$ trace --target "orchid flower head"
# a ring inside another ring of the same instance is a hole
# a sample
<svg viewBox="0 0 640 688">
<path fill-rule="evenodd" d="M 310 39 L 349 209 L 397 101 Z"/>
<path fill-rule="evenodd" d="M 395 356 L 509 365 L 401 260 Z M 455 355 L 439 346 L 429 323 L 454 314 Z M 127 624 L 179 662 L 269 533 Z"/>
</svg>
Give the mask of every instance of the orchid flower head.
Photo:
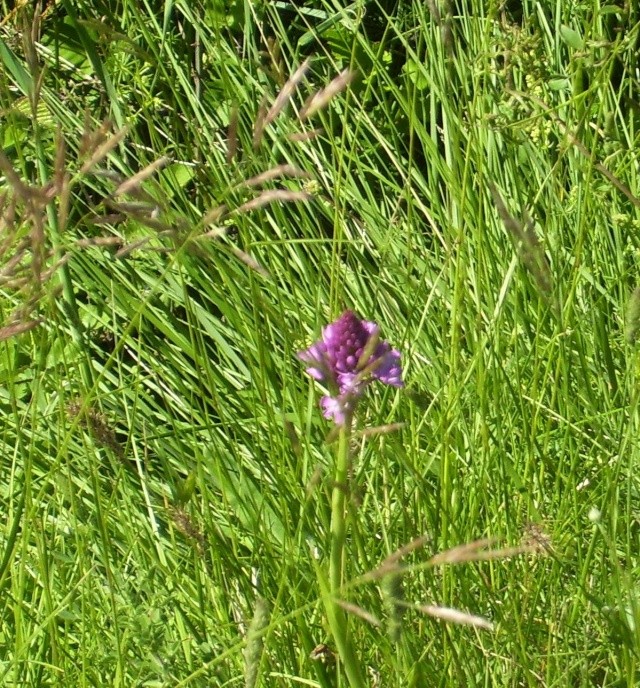
<svg viewBox="0 0 640 688">
<path fill-rule="evenodd" d="M 339 318 L 322 329 L 322 337 L 308 348 L 298 353 L 298 358 L 307 365 L 306 372 L 316 380 L 324 383 L 329 387 L 331 394 L 322 398 L 321 407 L 325 417 L 333 420 L 339 425 L 344 425 L 352 414 L 356 403 L 368 385 L 375 380 L 394 387 L 403 387 L 401 360 L 399 351 L 391 348 L 389 343 L 380 339 L 379 326 L 373 322 L 360 319 L 352 310 L 346 310 Z"/>
</svg>

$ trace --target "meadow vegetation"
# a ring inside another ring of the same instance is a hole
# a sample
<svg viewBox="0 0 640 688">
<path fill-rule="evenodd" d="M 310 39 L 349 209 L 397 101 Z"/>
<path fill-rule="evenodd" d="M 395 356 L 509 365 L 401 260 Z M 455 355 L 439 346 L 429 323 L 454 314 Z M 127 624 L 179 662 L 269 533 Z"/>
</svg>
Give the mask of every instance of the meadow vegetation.
<svg viewBox="0 0 640 688">
<path fill-rule="evenodd" d="M 640 168 L 635 146 L 640 142 L 640 12 L 634 2 L 523 0 L 307 0 L 54 0 L 38 3 L 0 2 L 0 686 L 140 686 L 416 686 L 636 687 L 640 646 L 640 413 Z M 380 326 L 383 338 L 401 352 L 405 388 L 371 386 L 355 417 L 345 483 L 335 483 L 336 436 L 317 405 L 321 392 L 297 356 L 347 307 Z M 340 596 L 328 584 L 333 496 L 341 489 L 347 513 Z M 348 624 L 348 653 L 336 638 L 336 619 Z"/>
</svg>

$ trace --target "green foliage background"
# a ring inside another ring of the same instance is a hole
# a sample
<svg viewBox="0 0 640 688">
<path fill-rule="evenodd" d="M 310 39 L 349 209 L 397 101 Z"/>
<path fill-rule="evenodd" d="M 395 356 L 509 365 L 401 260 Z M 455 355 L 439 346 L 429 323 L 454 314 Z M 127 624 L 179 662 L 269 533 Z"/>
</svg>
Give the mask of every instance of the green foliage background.
<svg viewBox="0 0 640 688">
<path fill-rule="evenodd" d="M 5 155 L 22 182 L 45 190 L 61 174 L 60 139 L 71 184 L 66 217 L 61 196 L 49 199 L 42 243 L 35 242 L 28 204 L 20 197 L 11 212 L 14 187 L 3 169 L 0 325 L 27 311 L 42 324 L 0 344 L 0 507 L 0 684 L 8 686 L 224 686 L 244 683 L 243 643 L 258 597 L 271 611 L 258 673 L 262 685 L 335 685 L 335 668 L 308 658 L 315 645 L 329 643 L 313 562 L 327 554 L 332 452 L 317 406 L 318 393 L 294 356 L 345 306 L 381 324 L 384 336 L 402 351 L 408 390 L 372 392 L 359 422 L 362 428 L 402 421 L 402 429 L 361 440 L 354 449 L 349 567 L 353 581 L 423 532 L 430 544 L 407 559 L 405 599 L 465 609 L 493 620 L 494 633 L 437 622 L 413 610 L 405 615 L 401 642 L 354 617 L 354 641 L 374 685 L 635 686 L 638 652 L 638 393 L 635 301 L 631 302 L 625 335 L 625 309 L 639 278 L 638 14 L 634 4 L 523 2 L 188 2 L 108 2 L 59 0 L 43 5 L 40 22 L 31 8 L 0 1 L 0 138 Z M 543 540 L 540 555 L 431 569 L 420 565 L 429 555 L 486 536 L 512 544 Z M 264 187 L 314 193 L 311 201 L 236 211 L 261 192 L 241 183 L 281 163 L 306 171 L 313 179 L 277 179 Z M 313 58 L 307 79 L 255 147 L 254 124 L 306 57 Z M 297 116 L 304 99 L 347 68 L 358 71 L 357 80 L 309 124 Z M 105 119 L 129 132 L 89 171 L 81 172 L 89 138 Z M 29 290 L 5 280 L 22 240 L 30 246 L 19 266 L 29 275 L 40 248 L 51 278 Z M 383 597 L 374 585 L 359 585 L 350 592 L 352 602 L 386 620 Z M 169 162 L 124 199 L 114 195 L 116 186 L 165 155 Z M 229 141 L 237 111 L 238 155 L 229 160 Z M 305 142 L 291 137 L 315 126 L 324 132 Z M 226 216 L 203 218 L 224 203 Z M 502 218 L 492 184 L 506 205 Z"/>
</svg>

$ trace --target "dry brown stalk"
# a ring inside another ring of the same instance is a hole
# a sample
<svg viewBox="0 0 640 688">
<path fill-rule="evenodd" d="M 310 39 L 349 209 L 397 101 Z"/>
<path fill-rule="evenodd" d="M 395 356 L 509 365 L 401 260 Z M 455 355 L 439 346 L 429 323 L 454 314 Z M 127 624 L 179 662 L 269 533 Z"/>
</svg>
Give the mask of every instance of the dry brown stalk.
<svg viewBox="0 0 640 688">
<path fill-rule="evenodd" d="M 15 275 L 5 276 L 0 275 L 0 284 L 6 288 L 17 292 L 25 288 L 26 286 L 31 285 L 31 278 L 25 277 L 16 277 Z"/>
<path fill-rule="evenodd" d="M 7 183 L 12 190 L 14 195 L 22 200 L 27 200 L 32 198 L 33 194 L 33 190 L 21 180 L 3 151 L 0 148 L 0 171 L 2 171 L 6 178 Z"/>
<path fill-rule="evenodd" d="M 383 563 L 388 562 L 398 562 L 410 553 L 425 546 L 429 542 L 431 541 L 431 537 L 427 534 L 423 534 L 403 546 L 387 557 Z"/>
<path fill-rule="evenodd" d="M 32 230 L 30 234 L 31 248 L 32 257 L 31 266 L 36 283 L 40 283 L 45 250 L 45 234 L 44 229 L 43 214 L 34 209 L 31 214 L 32 226 Z"/>
<path fill-rule="evenodd" d="M 57 218 L 58 226 L 61 232 L 66 228 L 67 224 L 69 210 L 70 192 L 71 191 L 70 178 L 69 174 L 65 172 L 62 174 L 61 185 L 58 198 L 58 209 Z"/>
<path fill-rule="evenodd" d="M 13 256 L 7 260 L 0 270 L 0 275 L 10 275 L 20 263 L 25 256 L 26 252 L 30 245 L 30 238 L 23 238 L 14 250 L 15 251 Z M 15 238 L 11 235 L 4 244 L 10 243 Z M 4 249 L 0 255 L 6 251 L 6 249 L 3 244 L 3 249 Z"/>
<path fill-rule="evenodd" d="M 109 199 L 105 199 L 105 204 L 114 209 L 128 215 L 149 214 L 153 213 L 157 207 L 154 203 L 142 202 L 122 201 L 120 202 Z"/>
<path fill-rule="evenodd" d="M 478 552 L 483 551 L 497 542 L 496 538 L 484 538 L 472 542 L 459 545 L 433 556 L 428 562 L 432 566 L 443 564 L 458 563 L 477 560 Z"/>
<path fill-rule="evenodd" d="M 143 247 L 148 243 L 149 243 L 152 237 L 146 237 L 130 243 L 126 245 L 121 248 L 115 253 L 115 258 L 120 259 L 126 257 L 134 251 L 139 249 Z"/>
<path fill-rule="evenodd" d="M 14 241 L 14 234 L 16 207 L 16 197 L 6 192 L 0 198 L 0 236 L 4 234 L 6 237 L 5 241 L 0 245 L 0 257 Z"/>
<path fill-rule="evenodd" d="M 74 245 L 78 248 L 85 248 L 97 246 L 117 246 L 123 244 L 124 240 L 119 237 L 94 237 L 92 238 L 87 238 L 76 241 Z"/>
<path fill-rule="evenodd" d="M 111 213 L 105 215 L 97 216 L 89 218 L 89 222 L 94 225 L 116 224 L 126 219 L 126 215 L 122 213 Z"/>
<path fill-rule="evenodd" d="M 55 272 L 68 262 L 71 256 L 69 254 L 65 254 L 52 266 L 46 270 L 41 273 L 40 278 L 40 282 L 43 283 L 50 279 Z"/>
<path fill-rule="evenodd" d="M 124 180 L 123 176 L 120 173 L 108 168 L 99 167 L 93 170 L 92 173 L 95 177 L 102 178 L 106 179 L 116 184 L 121 184 Z"/>
<path fill-rule="evenodd" d="M 161 231 L 154 237 L 148 236 L 125 245 L 115 253 L 115 258 L 119 259 L 126 257 L 134 251 L 143 248 L 153 239 L 159 237 L 175 237 L 177 233 L 172 229 L 169 230 Z M 170 249 L 163 247 L 151 247 L 147 250 L 153 250 L 157 252 L 168 252 Z"/>
<path fill-rule="evenodd" d="M 404 570 L 404 568 L 400 563 L 402 559 L 410 553 L 426 545 L 431 539 L 429 535 L 425 534 L 416 538 L 400 548 L 385 558 L 379 566 L 365 575 L 364 579 L 368 581 L 377 580 Z"/>
<path fill-rule="evenodd" d="M 62 132 L 61 126 L 58 126 L 56 133 L 56 140 L 55 145 L 56 151 L 54 165 L 54 188 L 58 194 L 62 191 L 64 184 L 66 173 L 65 161 L 66 159 L 66 144 Z"/>
</svg>

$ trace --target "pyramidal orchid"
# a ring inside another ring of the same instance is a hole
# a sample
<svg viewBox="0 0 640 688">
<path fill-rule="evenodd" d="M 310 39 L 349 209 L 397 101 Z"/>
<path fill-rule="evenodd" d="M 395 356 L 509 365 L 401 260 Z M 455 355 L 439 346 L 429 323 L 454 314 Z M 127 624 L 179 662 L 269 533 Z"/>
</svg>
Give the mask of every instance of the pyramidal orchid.
<svg viewBox="0 0 640 688">
<path fill-rule="evenodd" d="M 359 318 L 352 310 L 346 310 L 338 319 L 323 328 L 321 338 L 305 350 L 298 353 L 298 357 L 306 366 L 307 373 L 328 388 L 329 394 L 322 397 L 320 404 L 325 417 L 335 422 L 338 434 L 331 507 L 329 570 L 328 582 L 318 573 L 321 586 L 328 593 L 323 596 L 328 620 L 350 688 L 365 688 L 366 682 L 348 630 L 348 618 L 338 600 L 342 594 L 346 567 L 345 552 L 347 525 L 346 521 L 350 458 L 350 438 L 353 415 L 357 404 L 369 384 L 376 381 L 396 387 L 403 387 L 400 353 L 381 339 L 378 324 Z"/>
<path fill-rule="evenodd" d="M 298 353 L 298 358 L 307 365 L 307 373 L 328 386 L 330 394 L 321 398 L 321 407 L 326 418 L 331 419 L 338 425 L 345 425 L 352 416 L 356 403 L 370 383 L 377 380 L 385 384 L 397 387 L 403 387 L 400 353 L 391 347 L 389 343 L 380 339 L 379 326 L 372 322 L 360 319 L 353 311 L 347 310 L 335 321 L 323 328 L 322 337 L 307 349 Z"/>
</svg>

